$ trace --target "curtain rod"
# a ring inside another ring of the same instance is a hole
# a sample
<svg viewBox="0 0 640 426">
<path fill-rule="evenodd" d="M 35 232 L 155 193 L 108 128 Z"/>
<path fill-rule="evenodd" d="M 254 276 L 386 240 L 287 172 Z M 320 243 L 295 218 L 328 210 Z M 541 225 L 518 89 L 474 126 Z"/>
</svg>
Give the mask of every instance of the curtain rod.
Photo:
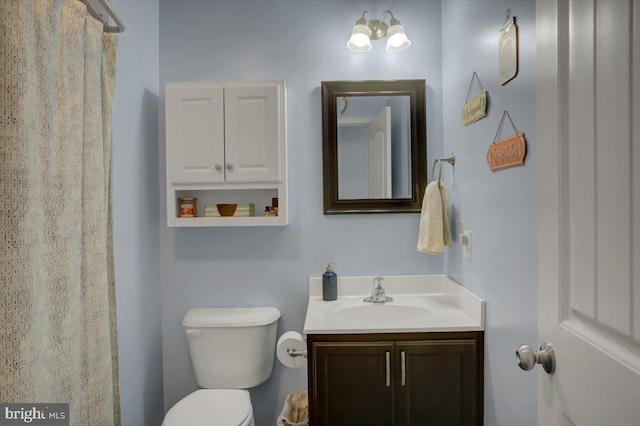
<svg viewBox="0 0 640 426">
<path fill-rule="evenodd" d="M 125 25 L 108 0 L 80 0 L 86 5 L 89 12 L 94 18 L 104 23 L 104 32 L 111 33 L 121 33 L 125 31 Z M 109 16 L 105 16 L 93 7 L 92 3 L 97 3 Z M 109 17 L 114 20 L 115 26 L 108 25 L 109 21 Z"/>
</svg>

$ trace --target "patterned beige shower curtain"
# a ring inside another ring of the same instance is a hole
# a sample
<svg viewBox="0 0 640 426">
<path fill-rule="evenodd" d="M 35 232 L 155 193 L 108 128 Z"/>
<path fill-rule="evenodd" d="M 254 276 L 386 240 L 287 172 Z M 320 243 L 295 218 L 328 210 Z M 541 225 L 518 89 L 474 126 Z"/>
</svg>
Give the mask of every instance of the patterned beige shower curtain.
<svg viewBox="0 0 640 426">
<path fill-rule="evenodd" d="M 78 0 L 0 0 L 0 378 L 0 402 L 70 403 L 70 424 L 93 426 L 120 424 L 111 214 L 110 167 L 111 115 L 115 74 L 116 37 L 103 33 L 101 23 L 87 15 L 85 6 Z"/>
</svg>

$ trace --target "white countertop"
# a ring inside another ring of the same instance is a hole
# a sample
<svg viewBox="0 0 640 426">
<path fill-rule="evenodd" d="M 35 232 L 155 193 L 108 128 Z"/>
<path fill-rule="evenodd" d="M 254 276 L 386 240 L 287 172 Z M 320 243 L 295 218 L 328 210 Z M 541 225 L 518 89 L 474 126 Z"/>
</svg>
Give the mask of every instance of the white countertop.
<svg viewBox="0 0 640 426">
<path fill-rule="evenodd" d="M 334 301 L 322 301 L 322 278 L 314 277 L 309 279 L 309 299 L 303 334 L 310 334 L 396 333 L 417 332 L 484 331 L 485 301 L 445 275 L 415 275 L 413 276 L 383 276 L 385 281 L 383 285 L 387 295 L 393 297 L 393 301 L 382 304 L 376 304 L 363 302 L 364 298 L 370 295 L 374 277 L 338 277 L 338 299 Z"/>
</svg>

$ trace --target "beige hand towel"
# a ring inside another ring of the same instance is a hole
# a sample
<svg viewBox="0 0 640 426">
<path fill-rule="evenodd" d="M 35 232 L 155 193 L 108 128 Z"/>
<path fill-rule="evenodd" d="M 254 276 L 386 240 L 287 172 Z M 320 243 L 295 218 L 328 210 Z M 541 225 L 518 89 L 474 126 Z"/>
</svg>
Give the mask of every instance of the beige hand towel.
<svg viewBox="0 0 640 426">
<path fill-rule="evenodd" d="M 443 254 L 444 250 L 444 246 L 451 246 L 452 244 L 448 206 L 448 200 L 445 185 L 440 181 L 433 181 L 427 185 L 423 200 L 420 220 L 417 250 L 424 253 L 435 255 Z"/>
<path fill-rule="evenodd" d="M 444 246 L 451 247 L 453 242 L 452 239 L 450 225 L 450 217 L 449 212 L 447 190 L 442 181 L 439 181 L 439 189 L 441 194 L 443 214 L 443 232 Z"/>
</svg>

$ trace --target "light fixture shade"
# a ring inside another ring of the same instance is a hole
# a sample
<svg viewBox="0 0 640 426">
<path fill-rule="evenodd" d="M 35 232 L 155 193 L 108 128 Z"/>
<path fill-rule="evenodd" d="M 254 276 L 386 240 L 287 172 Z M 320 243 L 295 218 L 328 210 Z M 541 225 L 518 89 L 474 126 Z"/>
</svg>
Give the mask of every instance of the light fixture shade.
<svg viewBox="0 0 640 426">
<path fill-rule="evenodd" d="M 406 35 L 403 27 L 399 24 L 395 24 L 390 27 L 387 33 L 387 41 L 386 50 L 389 52 L 397 52 L 405 49 L 410 46 L 411 42 Z"/>
<path fill-rule="evenodd" d="M 365 52 L 371 50 L 372 46 L 370 41 L 371 31 L 366 24 L 356 23 L 353 29 L 352 34 L 347 44 L 347 46 L 350 50 L 358 52 Z"/>
</svg>

